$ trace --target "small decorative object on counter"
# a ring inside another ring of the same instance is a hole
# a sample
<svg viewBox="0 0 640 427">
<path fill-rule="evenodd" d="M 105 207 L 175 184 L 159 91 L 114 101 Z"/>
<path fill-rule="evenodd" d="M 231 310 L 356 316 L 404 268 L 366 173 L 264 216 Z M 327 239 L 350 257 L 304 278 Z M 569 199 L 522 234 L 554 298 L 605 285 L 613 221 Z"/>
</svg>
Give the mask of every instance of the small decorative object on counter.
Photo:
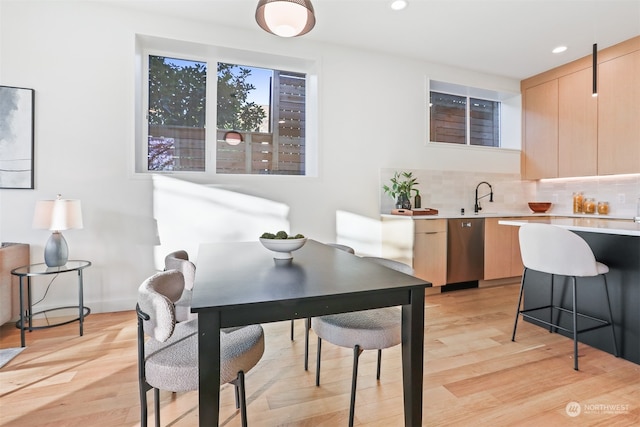
<svg viewBox="0 0 640 427">
<path fill-rule="evenodd" d="M 395 172 L 393 177 L 390 179 L 391 185 L 383 185 L 383 189 L 385 193 L 389 194 L 389 196 L 396 200 L 396 209 L 411 209 L 411 196 L 413 191 L 417 195 L 419 194 L 419 190 L 413 186 L 418 185 L 417 178 L 413 177 L 412 172 Z"/>
<path fill-rule="evenodd" d="M 596 204 L 595 199 L 591 198 L 587 198 L 584 200 L 583 207 L 583 212 L 587 214 L 595 214 L 596 210 Z"/>
<path fill-rule="evenodd" d="M 609 203 L 606 201 L 599 201 L 597 205 L 597 210 L 598 214 L 605 215 L 609 214 Z"/>
<path fill-rule="evenodd" d="M 414 199 L 414 208 L 421 208 L 421 197 L 418 191 Z"/>
<path fill-rule="evenodd" d="M 573 195 L 573 212 L 574 214 L 583 213 L 583 194 L 580 192 L 574 192 Z"/>
</svg>

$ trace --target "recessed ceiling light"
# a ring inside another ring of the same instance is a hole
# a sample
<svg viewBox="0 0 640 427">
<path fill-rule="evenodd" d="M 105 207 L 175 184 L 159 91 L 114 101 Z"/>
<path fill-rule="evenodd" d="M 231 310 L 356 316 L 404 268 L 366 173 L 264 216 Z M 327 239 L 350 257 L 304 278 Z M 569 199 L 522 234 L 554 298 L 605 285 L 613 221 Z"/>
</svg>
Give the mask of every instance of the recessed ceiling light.
<svg viewBox="0 0 640 427">
<path fill-rule="evenodd" d="M 552 53 L 556 54 L 561 53 L 567 50 L 567 46 L 558 46 L 552 50 Z"/>
<path fill-rule="evenodd" d="M 390 6 L 391 8 L 392 9 L 396 11 L 402 10 L 406 8 L 408 4 L 406 0 L 393 0 Z"/>
</svg>

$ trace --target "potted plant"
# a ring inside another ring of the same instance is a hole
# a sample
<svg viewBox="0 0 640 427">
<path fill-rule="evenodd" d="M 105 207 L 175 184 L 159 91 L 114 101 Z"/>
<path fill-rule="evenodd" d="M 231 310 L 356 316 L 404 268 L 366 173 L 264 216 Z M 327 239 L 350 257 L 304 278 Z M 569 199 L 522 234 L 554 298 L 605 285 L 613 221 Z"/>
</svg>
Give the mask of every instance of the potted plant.
<svg viewBox="0 0 640 427">
<path fill-rule="evenodd" d="M 412 172 L 395 172 L 393 177 L 390 180 L 391 185 L 383 185 L 383 190 L 396 201 L 396 208 L 411 209 L 411 194 L 413 191 L 417 195 L 419 195 L 419 190 L 414 186 L 418 185 L 417 178 L 413 177 Z"/>
</svg>

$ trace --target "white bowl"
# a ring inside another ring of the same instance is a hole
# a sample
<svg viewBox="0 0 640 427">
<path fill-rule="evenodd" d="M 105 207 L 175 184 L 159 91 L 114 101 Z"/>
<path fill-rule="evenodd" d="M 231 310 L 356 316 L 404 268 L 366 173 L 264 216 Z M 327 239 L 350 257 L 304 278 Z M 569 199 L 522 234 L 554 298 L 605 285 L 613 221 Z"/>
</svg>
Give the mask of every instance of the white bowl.
<svg viewBox="0 0 640 427">
<path fill-rule="evenodd" d="M 296 250 L 302 247 L 306 243 L 307 239 L 305 236 L 305 238 L 291 239 L 276 239 L 258 238 L 264 247 L 272 251 L 275 259 L 289 259 L 293 258 L 291 252 Z"/>
</svg>

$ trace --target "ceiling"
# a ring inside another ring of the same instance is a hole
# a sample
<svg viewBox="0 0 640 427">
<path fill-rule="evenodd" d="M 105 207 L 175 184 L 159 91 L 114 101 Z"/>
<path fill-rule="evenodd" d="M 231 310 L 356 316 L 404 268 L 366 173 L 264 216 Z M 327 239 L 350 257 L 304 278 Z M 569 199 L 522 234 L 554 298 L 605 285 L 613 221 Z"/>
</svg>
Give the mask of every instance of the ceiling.
<svg viewBox="0 0 640 427">
<path fill-rule="evenodd" d="M 391 0 L 312 0 L 317 20 L 316 26 L 304 39 L 390 53 L 521 80 L 549 69 L 591 54 L 593 42 L 601 49 L 640 35 L 640 0 L 410 0 L 407 8 L 401 11 L 392 11 L 389 7 Z M 254 19 L 257 0 L 104 0 L 113 4 L 210 23 L 240 28 L 255 32 L 257 37 L 277 37 L 260 30 Z M 563 54 L 552 54 L 551 49 L 562 44 L 569 47 Z"/>
</svg>

